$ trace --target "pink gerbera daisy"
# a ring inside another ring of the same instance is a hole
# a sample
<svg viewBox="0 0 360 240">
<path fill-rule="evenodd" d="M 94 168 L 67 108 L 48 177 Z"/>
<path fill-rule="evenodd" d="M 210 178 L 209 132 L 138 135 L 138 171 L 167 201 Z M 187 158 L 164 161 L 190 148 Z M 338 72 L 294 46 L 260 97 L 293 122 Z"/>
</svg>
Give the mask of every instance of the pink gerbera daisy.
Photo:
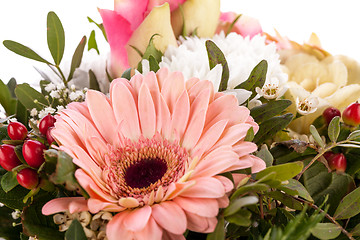
<svg viewBox="0 0 360 240">
<path fill-rule="evenodd" d="M 72 103 L 59 114 L 53 133 L 61 149 L 70 154 L 78 168 L 75 175 L 79 183 L 89 193 L 90 198 L 61 198 L 50 201 L 43 208 L 43 215 L 66 211 L 74 212 L 87 210 L 95 214 L 101 210 L 115 213 L 106 230 L 108 239 L 184 239 L 183 234 L 187 229 L 205 233 L 212 232 L 216 226 L 218 210 L 227 206 L 229 202 L 226 193 L 233 189 L 233 183 L 227 178 L 218 174 L 229 171 L 250 168 L 255 172 L 265 168 L 265 164 L 261 159 L 249 154 L 258 148 L 254 143 L 243 141 L 250 126 L 257 132 L 258 126 L 250 116 L 247 108 L 239 106 L 235 96 L 215 93 L 211 82 L 195 78 L 185 81 L 182 74 L 178 72 L 171 73 L 165 68 L 155 73 L 151 72 L 145 76 L 136 74 L 130 81 L 123 79 L 116 79 L 111 84 L 109 98 L 97 91 L 88 91 L 85 103 Z"/>
</svg>

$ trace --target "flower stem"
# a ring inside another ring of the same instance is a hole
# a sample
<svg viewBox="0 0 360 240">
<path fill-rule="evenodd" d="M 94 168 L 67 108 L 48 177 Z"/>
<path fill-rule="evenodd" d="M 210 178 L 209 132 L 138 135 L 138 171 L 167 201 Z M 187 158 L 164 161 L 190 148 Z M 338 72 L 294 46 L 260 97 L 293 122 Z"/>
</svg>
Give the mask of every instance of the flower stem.
<svg viewBox="0 0 360 240">
<path fill-rule="evenodd" d="M 306 204 L 313 208 L 313 209 L 317 210 L 322 213 L 325 213 L 325 217 L 338 227 L 340 228 L 342 233 L 346 235 L 350 240 L 355 240 L 352 236 L 352 234 L 345 230 L 333 217 L 323 210 L 316 205 L 312 203 L 297 197 L 293 196 L 291 196 L 291 197 L 300 202 L 304 204 Z"/>
</svg>

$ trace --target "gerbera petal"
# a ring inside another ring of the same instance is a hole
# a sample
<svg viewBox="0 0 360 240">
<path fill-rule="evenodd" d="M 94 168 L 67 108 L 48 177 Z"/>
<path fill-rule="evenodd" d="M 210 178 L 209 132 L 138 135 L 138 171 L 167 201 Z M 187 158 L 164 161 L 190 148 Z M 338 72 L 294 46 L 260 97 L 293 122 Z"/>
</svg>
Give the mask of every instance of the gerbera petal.
<svg viewBox="0 0 360 240">
<path fill-rule="evenodd" d="M 137 239 L 149 239 L 149 236 L 154 239 L 163 239 L 162 236 L 162 230 L 151 216 L 150 217 L 147 224 L 142 231 L 137 232 L 135 236 L 136 236 Z"/>
<path fill-rule="evenodd" d="M 171 128 L 181 137 L 184 133 L 185 129 L 187 125 L 190 113 L 190 108 L 189 97 L 187 93 L 188 92 L 184 90 L 183 92 L 176 103 L 172 116 L 171 124 Z"/>
<path fill-rule="evenodd" d="M 117 126 L 116 122 L 111 105 L 109 104 L 108 100 L 104 94 L 95 91 L 89 90 L 86 97 L 90 113 L 93 120 L 100 133 L 109 143 L 113 143 L 116 136 L 112 128 L 107 127 L 109 126 Z M 100 112 L 103 114 L 98 114 Z"/>
<path fill-rule="evenodd" d="M 178 197 L 173 200 L 173 201 L 178 204 L 181 208 L 188 212 L 194 213 L 200 216 L 207 217 L 213 217 L 217 216 L 219 207 L 218 208 L 218 203 L 216 199 L 195 198 Z"/>
<path fill-rule="evenodd" d="M 175 106 L 178 99 L 181 95 L 185 89 L 185 82 L 183 77 L 181 73 L 177 72 L 175 72 L 170 74 L 167 78 L 168 80 L 164 82 L 161 90 L 161 94 L 163 95 L 169 109 L 172 114 L 173 111 Z"/>
<path fill-rule="evenodd" d="M 114 114 L 117 122 L 119 123 L 122 121 L 127 122 L 123 132 L 125 136 L 131 139 L 137 139 L 140 135 L 140 130 L 137 103 L 134 98 L 132 94 L 127 87 L 120 83 L 113 85 L 112 92 L 110 93 L 112 101 Z"/>
<path fill-rule="evenodd" d="M 204 177 L 202 178 L 197 178 L 196 181 L 196 185 L 192 186 L 192 187 L 187 189 L 183 192 L 181 194 L 182 197 L 201 198 L 217 198 L 221 197 L 225 194 L 225 190 L 223 184 L 218 180 L 214 178 L 210 177 Z"/>
<path fill-rule="evenodd" d="M 186 229 L 186 216 L 183 210 L 175 203 L 170 201 L 166 201 L 159 204 L 156 204 L 152 206 L 152 215 L 155 220 L 161 227 L 174 234 L 182 234 Z M 172 216 L 176 216 L 175 218 Z"/>
<path fill-rule="evenodd" d="M 137 232 L 142 230 L 143 229 L 144 229 L 148 222 L 152 212 L 152 208 L 148 205 L 143 207 L 132 210 L 124 220 L 123 223 L 126 228 L 130 231 Z"/>
<path fill-rule="evenodd" d="M 42 214 L 46 215 L 50 215 L 59 212 L 64 212 L 70 209 L 70 205 L 71 205 L 72 213 L 75 212 L 86 211 L 88 210 L 87 201 L 84 197 L 68 197 L 64 198 L 60 198 L 54 199 L 48 202 L 43 206 L 42 210 Z"/>
<path fill-rule="evenodd" d="M 192 231 L 200 232 L 205 233 L 209 233 L 214 231 L 217 223 L 217 218 L 215 217 L 206 217 L 200 216 L 194 213 L 190 212 L 185 212 L 187 217 L 188 223 L 188 229 Z"/>
<path fill-rule="evenodd" d="M 155 106 L 149 90 L 146 84 L 141 85 L 138 100 L 139 118 L 142 132 L 143 136 L 147 138 L 151 138 L 155 135 L 156 125 L 156 117 Z"/>
<path fill-rule="evenodd" d="M 125 211 L 117 214 L 110 220 L 106 227 L 106 235 L 109 240 L 126 239 L 134 239 L 134 233 L 130 231 L 123 227 L 123 223 L 124 219 L 128 216 L 129 212 L 130 211 Z"/>
</svg>

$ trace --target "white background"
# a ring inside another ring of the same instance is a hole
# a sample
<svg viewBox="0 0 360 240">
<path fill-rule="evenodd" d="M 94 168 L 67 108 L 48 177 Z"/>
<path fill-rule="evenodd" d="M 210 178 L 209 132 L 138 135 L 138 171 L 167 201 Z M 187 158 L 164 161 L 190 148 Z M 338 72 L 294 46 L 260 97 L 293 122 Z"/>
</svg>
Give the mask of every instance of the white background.
<svg viewBox="0 0 360 240">
<path fill-rule="evenodd" d="M 0 79 L 6 82 L 12 77 L 16 78 L 18 82 L 26 82 L 35 83 L 41 78 L 32 66 L 45 67 L 35 61 L 26 59 L 11 52 L 2 45 L 3 40 L 13 40 L 28 46 L 47 59 L 52 59 L 47 47 L 46 36 L 46 16 L 49 11 L 55 11 L 61 20 L 65 29 L 66 43 L 64 59 L 71 60 L 72 53 L 83 35 L 89 36 L 91 30 L 96 29 L 95 25 L 88 22 L 86 17 L 89 16 L 98 22 L 102 22 L 96 7 L 112 9 L 114 1 L 108 0 L 64 0 L 60 1 L 48 0 L 12 0 L 4 1 L 0 7 Z M 272 35 L 274 28 L 291 39 L 301 43 L 307 40 L 313 31 L 320 37 L 323 47 L 332 54 L 343 54 L 354 58 L 360 62 L 360 37 L 359 30 L 360 17 L 357 0 L 303 0 L 299 1 L 289 0 L 221 0 L 221 11 L 233 11 L 258 18 L 264 30 Z M 99 31 L 97 31 L 98 37 L 100 37 Z"/>
</svg>

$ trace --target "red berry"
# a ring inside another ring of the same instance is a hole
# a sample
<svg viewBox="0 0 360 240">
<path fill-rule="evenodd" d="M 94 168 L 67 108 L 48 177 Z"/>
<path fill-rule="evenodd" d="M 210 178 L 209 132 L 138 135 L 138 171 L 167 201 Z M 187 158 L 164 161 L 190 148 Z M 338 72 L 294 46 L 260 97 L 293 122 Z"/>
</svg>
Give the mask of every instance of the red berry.
<svg viewBox="0 0 360 240">
<path fill-rule="evenodd" d="M 37 186 L 39 182 L 39 178 L 37 172 L 34 170 L 29 168 L 25 168 L 18 172 L 16 177 L 19 184 L 25 188 L 29 189 L 33 189 Z"/>
<path fill-rule="evenodd" d="M 31 167 L 36 168 L 40 167 L 44 162 L 45 161 L 44 159 L 43 152 L 46 148 L 45 145 L 38 141 L 34 140 L 26 140 L 23 146 L 22 150 L 23 156 L 25 160 Z"/>
<path fill-rule="evenodd" d="M 9 137 L 13 140 L 24 140 L 27 136 L 28 131 L 26 127 L 22 123 L 18 122 L 10 122 L 7 128 L 7 130 Z"/>
<path fill-rule="evenodd" d="M 328 125 L 330 123 L 333 118 L 337 116 L 341 117 L 341 115 L 340 111 L 336 108 L 332 107 L 329 107 L 325 109 L 322 115 L 323 115 L 324 118 Z"/>
<path fill-rule="evenodd" d="M 54 127 L 51 127 L 47 130 L 46 135 L 47 141 L 50 146 L 53 142 L 55 142 L 55 140 L 51 134 L 52 129 L 54 129 Z"/>
<path fill-rule="evenodd" d="M 348 106 L 343 112 L 343 117 L 342 115 L 343 121 L 348 125 L 357 127 L 360 123 L 360 103 L 356 102 Z"/>
<path fill-rule="evenodd" d="M 323 155 L 327 161 L 330 161 L 331 158 L 334 157 L 335 153 L 331 151 L 327 151 L 329 152 L 325 152 Z"/>
<path fill-rule="evenodd" d="M 15 146 L 7 144 L 2 144 L 4 145 L 0 146 L 0 164 L 5 170 L 10 171 L 15 167 L 16 167 L 22 164 L 20 160 L 18 158 L 15 152 Z"/>
<path fill-rule="evenodd" d="M 336 153 L 338 154 L 334 154 L 328 161 L 329 166 L 331 170 L 336 170 L 338 172 L 345 172 L 347 163 L 345 156 L 341 153 Z"/>
<path fill-rule="evenodd" d="M 43 118 L 42 119 L 39 124 L 39 131 L 45 136 L 47 132 L 47 131 L 49 128 L 54 126 L 54 124 L 56 121 L 55 117 L 54 117 L 50 114 L 49 114 Z"/>
</svg>

